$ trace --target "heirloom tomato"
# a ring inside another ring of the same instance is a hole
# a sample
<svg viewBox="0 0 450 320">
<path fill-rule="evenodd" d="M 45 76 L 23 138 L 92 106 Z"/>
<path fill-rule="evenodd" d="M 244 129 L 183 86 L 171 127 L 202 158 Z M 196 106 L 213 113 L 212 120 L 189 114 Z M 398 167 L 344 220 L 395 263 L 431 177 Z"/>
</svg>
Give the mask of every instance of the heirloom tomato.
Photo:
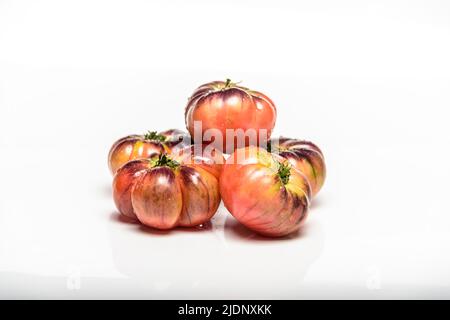
<svg viewBox="0 0 450 320">
<path fill-rule="evenodd" d="M 174 157 L 164 154 L 148 159 L 139 159 L 128 162 L 117 171 L 113 181 L 113 198 L 120 213 L 130 218 L 137 219 L 145 225 L 159 229 L 169 229 L 179 226 L 190 227 L 202 224 L 210 220 L 217 210 L 220 202 L 219 183 L 217 177 L 220 173 L 220 167 L 215 167 L 215 159 L 219 158 L 221 154 L 215 154 L 216 158 L 200 157 L 189 155 L 190 145 L 183 152 Z"/>
<path fill-rule="evenodd" d="M 130 135 L 122 138 L 115 142 L 109 151 L 108 160 L 109 167 L 112 174 L 115 174 L 118 169 L 124 164 L 131 160 L 147 158 L 164 153 L 170 153 L 175 148 L 181 148 L 190 143 L 190 137 L 183 131 L 175 129 L 171 129 L 163 132 L 150 131 L 146 134 L 142 135 Z"/>
<path fill-rule="evenodd" d="M 269 97 L 264 94 L 238 85 L 232 82 L 228 79 L 227 81 L 216 81 L 205 84 L 197 88 L 189 99 L 185 111 L 185 119 L 187 128 L 193 138 L 200 133 L 204 143 L 213 142 L 214 146 L 218 148 L 225 153 L 232 153 L 236 148 L 251 145 L 266 145 L 268 140 L 275 125 L 277 112 L 275 105 Z M 207 130 L 212 137 L 208 137 Z M 197 127 L 196 124 L 201 124 L 201 127 Z M 216 134 L 220 133 L 220 139 Z M 227 135 L 228 130 L 231 134 Z"/>
<path fill-rule="evenodd" d="M 248 228 L 262 235 L 273 237 L 281 237 L 292 233 L 298 230 L 304 222 L 307 216 L 311 197 L 311 191 L 309 183 L 305 176 L 285 159 L 255 146 L 238 149 L 226 160 L 220 179 L 220 188 L 222 199 L 226 207 L 235 218 Z"/>
<path fill-rule="evenodd" d="M 326 167 L 322 151 L 312 142 L 301 140 L 281 137 L 277 139 L 272 139 L 269 143 L 269 150 L 274 153 L 276 153 L 282 157 L 287 159 L 292 165 L 294 167 L 301 171 L 307 178 L 311 186 L 313 196 L 315 196 L 321 189 L 324 183 L 326 175 Z"/>
</svg>

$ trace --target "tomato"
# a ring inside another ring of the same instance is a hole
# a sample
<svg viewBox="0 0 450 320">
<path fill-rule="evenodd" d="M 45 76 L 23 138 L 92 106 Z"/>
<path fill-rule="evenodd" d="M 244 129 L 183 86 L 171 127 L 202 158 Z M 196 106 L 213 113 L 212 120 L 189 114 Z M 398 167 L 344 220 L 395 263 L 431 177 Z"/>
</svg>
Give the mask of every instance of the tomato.
<svg viewBox="0 0 450 320">
<path fill-rule="evenodd" d="M 207 171 L 212 174 L 219 180 L 225 160 L 223 153 L 219 150 L 206 145 L 191 145 L 177 150 L 177 152 L 173 152 L 172 156 L 179 162 L 186 163 L 193 163 L 201 167 Z"/>
<path fill-rule="evenodd" d="M 270 151 L 278 154 L 284 158 L 288 159 L 291 164 L 297 169 L 301 171 L 307 178 L 311 186 L 313 197 L 319 192 L 323 185 L 326 177 L 326 167 L 322 151 L 312 142 L 301 140 L 281 137 L 277 139 L 272 139 L 269 143 Z"/>
<path fill-rule="evenodd" d="M 172 129 L 159 133 L 153 131 L 143 135 L 130 135 L 122 138 L 115 142 L 109 151 L 108 162 L 111 173 L 114 174 L 121 166 L 129 161 L 137 159 L 147 158 L 164 153 L 170 153 L 175 148 L 182 148 L 191 140 L 186 133 L 180 130 Z"/>
<path fill-rule="evenodd" d="M 311 195 L 311 190 L 308 180 L 300 171 L 296 169 L 285 159 L 255 146 L 251 146 L 246 148 L 238 149 L 228 158 L 223 168 L 220 180 L 220 188 L 222 199 L 226 207 L 235 218 L 248 228 L 262 235 L 273 237 L 279 237 L 287 235 L 299 230 L 307 217 Z"/>
<path fill-rule="evenodd" d="M 206 223 L 215 213 L 220 203 L 219 182 L 214 172 L 220 173 L 219 169 L 214 168 L 214 159 L 198 159 L 193 155 L 189 157 L 185 151 L 176 160 L 169 155 L 164 154 L 148 159 L 139 159 L 128 162 L 118 170 L 113 180 L 113 197 L 116 205 L 121 214 L 133 219 L 137 219 L 145 225 L 159 229 L 170 229 L 178 226 L 191 227 Z"/>
<path fill-rule="evenodd" d="M 203 142 L 208 143 L 209 138 L 213 141 L 215 147 L 220 149 L 223 152 L 232 153 L 238 146 L 259 145 L 265 145 L 270 137 L 276 121 L 276 107 L 270 98 L 264 94 L 232 83 L 229 79 L 225 82 L 221 81 L 216 81 L 205 84 L 197 88 L 189 99 L 185 111 L 185 119 L 187 128 L 193 138 L 195 136 L 194 123 L 198 121 L 201 122 L 201 131 Z M 244 131 L 251 129 L 255 134 L 253 143 L 247 138 L 240 143 L 235 131 L 240 129 Z M 211 129 L 216 129 L 221 135 L 221 139 L 208 137 L 204 133 Z M 233 129 L 233 135 L 227 137 L 227 129 Z M 267 134 L 263 134 L 265 129 Z"/>
</svg>

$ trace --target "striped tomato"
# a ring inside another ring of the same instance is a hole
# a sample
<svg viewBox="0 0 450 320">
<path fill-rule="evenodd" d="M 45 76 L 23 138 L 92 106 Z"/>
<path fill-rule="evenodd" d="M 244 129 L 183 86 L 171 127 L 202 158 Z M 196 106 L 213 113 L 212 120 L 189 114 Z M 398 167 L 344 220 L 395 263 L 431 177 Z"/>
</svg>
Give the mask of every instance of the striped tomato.
<svg viewBox="0 0 450 320">
<path fill-rule="evenodd" d="M 220 200 L 218 176 L 220 169 L 214 168 L 214 159 L 194 159 L 194 156 L 188 157 L 184 154 L 175 159 L 165 154 L 149 159 L 139 159 L 128 162 L 117 171 L 113 181 L 113 195 L 115 203 L 120 213 L 130 218 L 137 219 L 145 225 L 159 229 L 169 229 L 179 226 L 190 227 L 202 224 L 210 220 L 217 210 Z"/>
<path fill-rule="evenodd" d="M 270 151 L 278 154 L 282 157 L 287 159 L 294 167 L 302 172 L 307 178 L 311 186 L 313 197 L 320 191 L 325 181 L 326 175 L 326 167 L 323 154 L 319 147 L 313 143 L 308 141 L 281 137 L 277 139 L 272 139 L 269 144 Z"/>
<path fill-rule="evenodd" d="M 238 146 L 259 145 L 266 145 L 268 140 L 275 125 L 277 112 L 275 105 L 271 99 L 264 94 L 238 85 L 228 80 L 226 82 L 220 81 L 211 82 L 198 87 L 188 101 L 185 111 L 185 119 L 187 128 L 193 138 L 200 133 L 203 139 L 211 139 L 215 147 L 226 153 L 232 153 Z M 213 137 L 208 137 L 207 131 L 211 132 L 213 129 L 220 134 L 220 138 L 213 133 Z M 196 123 L 201 123 L 201 128 L 196 128 Z M 203 140 L 204 144 L 211 142 Z"/>
<path fill-rule="evenodd" d="M 190 140 L 187 134 L 183 131 L 175 129 L 171 129 L 163 132 L 158 133 L 154 131 L 143 135 L 130 135 L 122 138 L 115 142 L 109 151 L 108 160 L 109 167 L 112 174 L 115 174 L 118 169 L 127 162 L 132 160 L 152 157 L 164 153 L 169 153 L 173 150 L 171 149 L 184 147 Z"/>
<path fill-rule="evenodd" d="M 237 220 L 250 229 L 262 235 L 273 237 L 280 237 L 293 233 L 299 229 L 307 217 L 311 194 L 310 186 L 306 177 L 285 159 L 256 146 L 251 146 L 246 148 L 238 149 L 226 160 L 220 179 L 220 189 L 222 198 L 226 207 Z"/>
</svg>

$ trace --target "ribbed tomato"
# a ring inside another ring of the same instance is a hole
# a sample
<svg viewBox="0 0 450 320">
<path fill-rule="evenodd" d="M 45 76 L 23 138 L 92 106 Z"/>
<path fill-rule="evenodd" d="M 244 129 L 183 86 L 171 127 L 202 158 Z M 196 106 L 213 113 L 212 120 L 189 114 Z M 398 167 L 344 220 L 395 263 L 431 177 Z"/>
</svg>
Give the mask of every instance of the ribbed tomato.
<svg viewBox="0 0 450 320">
<path fill-rule="evenodd" d="M 311 142 L 297 139 L 293 139 L 282 137 L 270 140 L 269 147 L 272 153 L 276 153 L 289 160 L 292 165 L 303 173 L 307 178 L 311 186 L 313 197 L 319 192 L 323 185 L 326 177 L 326 167 L 323 154 L 317 145 Z"/>
<path fill-rule="evenodd" d="M 222 198 L 226 207 L 237 220 L 250 229 L 265 236 L 278 237 L 290 234 L 298 230 L 304 222 L 307 216 L 311 195 L 310 185 L 306 177 L 285 159 L 255 146 L 244 148 L 236 150 L 227 160 L 223 168 L 220 180 L 220 189 Z"/>
<path fill-rule="evenodd" d="M 164 154 L 148 159 L 141 159 L 128 162 L 117 171 L 113 181 L 113 198 L 120 213 L 130 218 L 137 219 L 145 225 L 159 229 L 169 229 L 179 226 L 191 227 L 205 223 L 215 214 L 220 202 L 219 183 L 216 175 L 220 174 L 220 168 L 215 168 L 214 159 L 194 159 L 196 156 L 188 157 L 186 151 L 175 160 L 168 155 Z"/>
<path fill-rule="evenodd" d="M 115 142 L 109 151 L 108 160 L 109 167 L 112 174 L 115 174 L 118 169 L 124 164 L 131 160 L 147 158 L 164 153 L 170 153 L 175 148 L 184 148 L 190 141 L 190 137 L 183 131 L 175 129 L 171 129 L 163 132 L 158 133 L 154 131 L 150 131 L 146 134 L 142 135 L 130 135 L 122 138 Z"/>
<path fill-rule="evenodd" d="M 267 95 L 238 85 L 228 80 L 226 81 L 215 81 L 202 85 L 196 89 L 188 101 L 185 111 L 186 126 L 192 137 L 196 136 L 194 128 L 195 121 L 201 123 L 201 132 L 204 143 L 209 143 L 208 139 L 213 140 L 215 147 L 226 153 L 232 153 L 241 142 L 241 147 L 252 144 L 259 145 L 265 145 L 269 139 L 275 125 L 277 112 L 275 105 Z M 209 137 L 204 134 L 211 129 L 216 129 L 221 135 L 220 141 L 217 136 Z M 255 141 L 250 141 L 249 136 L 245 137 L 242 133 L 246 133 L 249 128 L 255 135 Z M 231 134 L 227 136 L 227 129 L 232 129 Z M 239 133 L 245 140 L 239 140 L 238 135 Z"/>
</svg>

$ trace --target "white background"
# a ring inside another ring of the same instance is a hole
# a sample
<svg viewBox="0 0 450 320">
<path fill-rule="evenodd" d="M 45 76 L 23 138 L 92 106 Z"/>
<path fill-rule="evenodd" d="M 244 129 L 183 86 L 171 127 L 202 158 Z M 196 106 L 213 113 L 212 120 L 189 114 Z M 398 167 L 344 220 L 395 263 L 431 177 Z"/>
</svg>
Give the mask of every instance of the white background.
<svg viewBox="0 0 450 320">
<path fill-rule="evenodd" d="M 449 107 L 450 103 L 450 3 L 445 1 L 139 1 L 0 1 L 0 298 L 416 298 L 450 298 L 450 207 L 449 203 L 450 157 Z M 120 221 L 111 198 L 111 178 L 105 162 L 110 145 L 124 134 L 184 127 L 183 111 L 188 97 L 199 84 L 228 77 L 269 95 L 279 108 L 275 134 L 310 139 L 324 150 L 329 171 L 325 187 L 315 200 L 306 226 L 299 237 L 282 240 L 266 240 L 240 227 L 222 206 L 210 230 L 157 232 Z"/>
</svg>

